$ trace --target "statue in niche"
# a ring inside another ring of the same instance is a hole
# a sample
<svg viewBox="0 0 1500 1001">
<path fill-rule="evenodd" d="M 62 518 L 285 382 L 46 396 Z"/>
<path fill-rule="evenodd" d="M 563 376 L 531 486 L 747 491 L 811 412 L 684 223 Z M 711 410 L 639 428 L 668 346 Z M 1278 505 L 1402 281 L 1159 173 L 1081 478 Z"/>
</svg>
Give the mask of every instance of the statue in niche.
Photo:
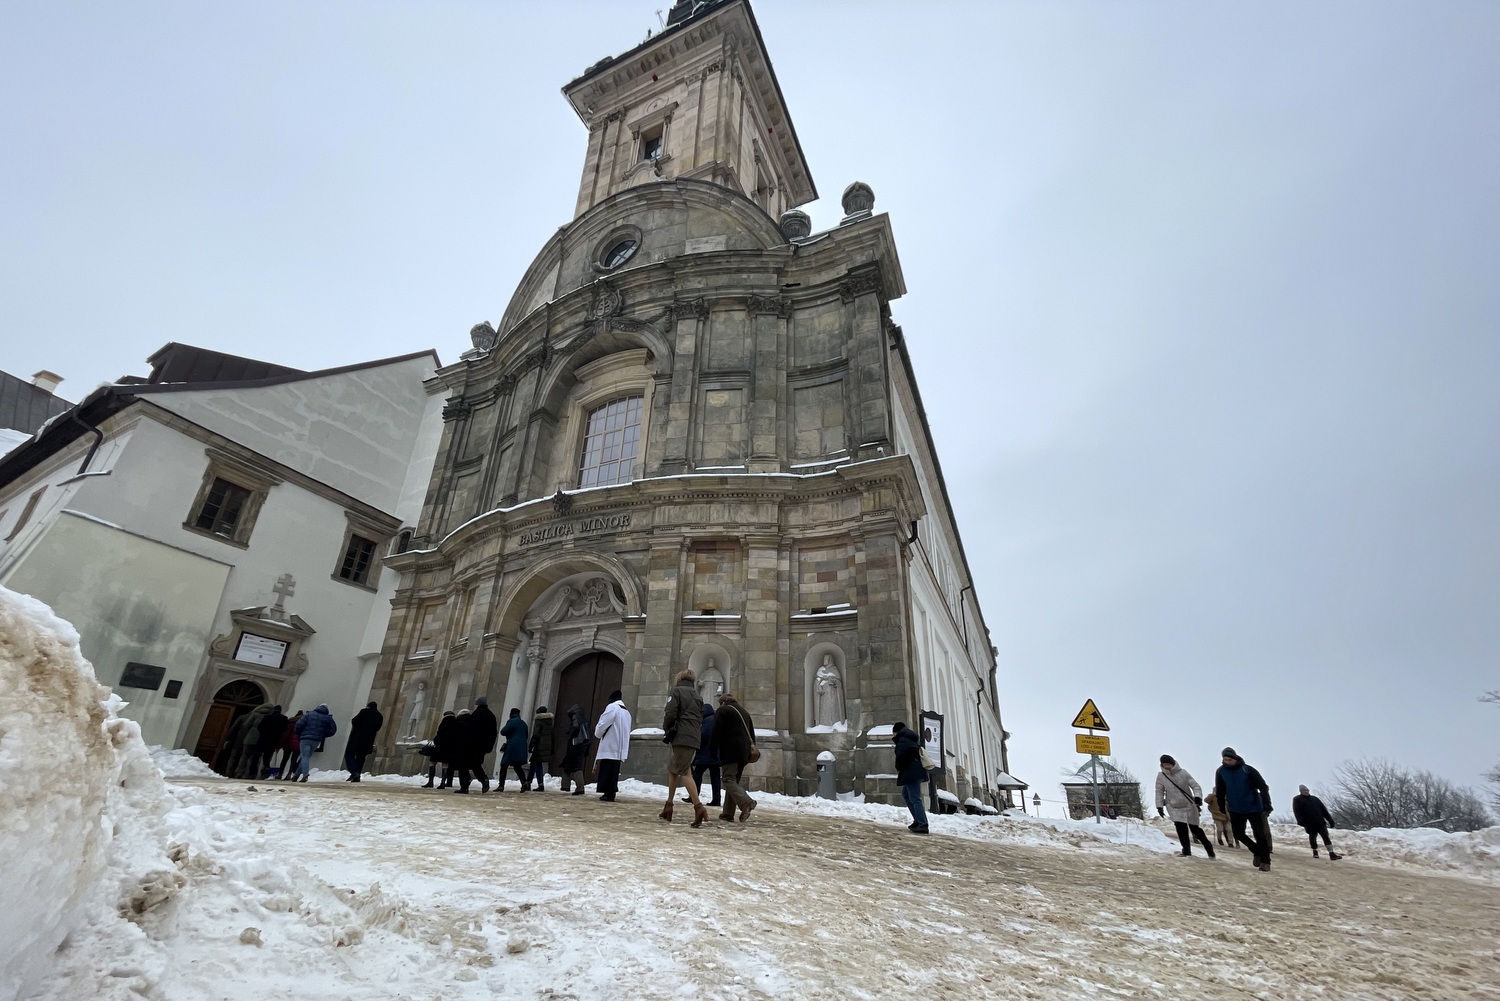
<svg viewBox="0 0 1500 1001">
<path fill-rule="evenodd" d="M 715 658 L 711 655 L 706 658 L 703 668 L 699 674 L 699 678 L 697 686 L 701 702 L 716 706 L 718 696 L 725 692 L 725 683 L 721 672 L 715 667 Z"/>
<path fill-rule="evenodd" d="M 425 705 L 426 689 L 427 687 L 425 681 L 418 681 L 412 699 L 412 706 L 408 718 L 406 737 L 410 739 L 415 739 L 417 728 L 420 724 L 422 712 Z"/>
<path fill-rule="evenodd" d="M 814 702 L 814 714 L 815 726 L 834 726 L 846 722 L 842 680 L 831 654 L 824 654 L 822 661 L 815 674 Z"/>
</svg>

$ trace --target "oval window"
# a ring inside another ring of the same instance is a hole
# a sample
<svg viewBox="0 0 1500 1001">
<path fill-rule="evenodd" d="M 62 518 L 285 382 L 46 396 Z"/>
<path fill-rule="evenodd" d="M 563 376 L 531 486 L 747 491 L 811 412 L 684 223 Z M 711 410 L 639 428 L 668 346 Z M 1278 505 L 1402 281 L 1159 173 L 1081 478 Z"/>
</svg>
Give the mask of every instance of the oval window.
<svg viewBox="0 0 1500 1001">
<path fill-rule="evenodd" d="M 626 238 L 615 243 L 604 255 L 603 266 L 607 269 L 617 268 L 630 258 L 637 248 L 637 240 Z"/>
</svg>

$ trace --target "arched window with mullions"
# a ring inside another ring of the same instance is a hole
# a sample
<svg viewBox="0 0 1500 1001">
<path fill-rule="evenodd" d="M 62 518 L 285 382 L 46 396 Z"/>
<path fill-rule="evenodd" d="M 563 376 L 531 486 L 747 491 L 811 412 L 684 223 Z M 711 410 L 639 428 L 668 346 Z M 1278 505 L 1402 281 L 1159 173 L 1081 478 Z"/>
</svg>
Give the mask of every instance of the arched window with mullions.
<svg viewBox="0 0 1500 1001">
<path fill-rule="evenodd" d="M 591 410 L 588 416 L 578 483 L 580 488 L 629 482 L 633 476 L 639 450 L 644 396 L 636 395 L 613 399 Z"/>
</svg>

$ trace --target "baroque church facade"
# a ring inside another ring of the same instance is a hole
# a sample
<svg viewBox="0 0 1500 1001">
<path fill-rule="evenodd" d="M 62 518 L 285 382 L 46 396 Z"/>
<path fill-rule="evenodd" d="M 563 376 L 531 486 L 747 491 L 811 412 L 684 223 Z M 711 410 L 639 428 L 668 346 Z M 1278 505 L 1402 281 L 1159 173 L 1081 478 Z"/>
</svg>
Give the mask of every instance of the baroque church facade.
<svg viewBox="0 0 1500 1001">
<path fill-rule="evenodd" d="M 845 190 L 841 224 L 817 234 L 799 207 L 818 196 L 756 22 L 746 0 L 676 3 L 662 32 L 621 56 L 599 62 L 563 89 L 589 134 L 574 218 L 540 250 L 498 323 L 475 326 L 472 350 L 433 377 L 445 399 L 442 434 L 419 522 L 406 549 L 384 562 L 401 576 L 370 694 L 398 724 L 383 730 L 377 766 L 412 770 L 441 713 L 486 695 L 495 710 L 582 707 L 593 722 L 619 687 L 637 725 L 623 773 L 661 781 L 667 755 L 656 728 L 675 674 L 692 666 L 705 699 L 732 690 L 755 720 L 763 756 L 750 770 L 755 787 L 800 796 L 816 791 L 820 761 L 835 768 L 840 792 L 895 800 L 889 724 L 923 722 L 942 746 L 946 790 L 975 806 L 1006 805 L 1007 752 L 997 693 L 995 656 L 973 588 L 901 330 L 889 310 L 905 289 L 891 226 L 863 183 Z"/>
</svg>

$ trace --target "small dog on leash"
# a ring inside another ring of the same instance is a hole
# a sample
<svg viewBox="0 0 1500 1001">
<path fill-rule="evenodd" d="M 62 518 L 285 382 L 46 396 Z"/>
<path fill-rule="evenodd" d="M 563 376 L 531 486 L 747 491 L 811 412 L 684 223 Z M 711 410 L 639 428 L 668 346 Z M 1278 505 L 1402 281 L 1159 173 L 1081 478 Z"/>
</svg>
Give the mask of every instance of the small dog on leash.
<svg viewBox="0 0 1500 1001">
<path fill-rule="evenodd" d="M 1209 793 L 1204 800 L 1205 805 L 1208 809 L 1212 818 L 1214 826 L 1216 843 L 1226 847 L 1237 847 L 1238 843 L 1234 837 L 1227 812 L 1221 810 L 1215 793 Z"/>
</svg>

